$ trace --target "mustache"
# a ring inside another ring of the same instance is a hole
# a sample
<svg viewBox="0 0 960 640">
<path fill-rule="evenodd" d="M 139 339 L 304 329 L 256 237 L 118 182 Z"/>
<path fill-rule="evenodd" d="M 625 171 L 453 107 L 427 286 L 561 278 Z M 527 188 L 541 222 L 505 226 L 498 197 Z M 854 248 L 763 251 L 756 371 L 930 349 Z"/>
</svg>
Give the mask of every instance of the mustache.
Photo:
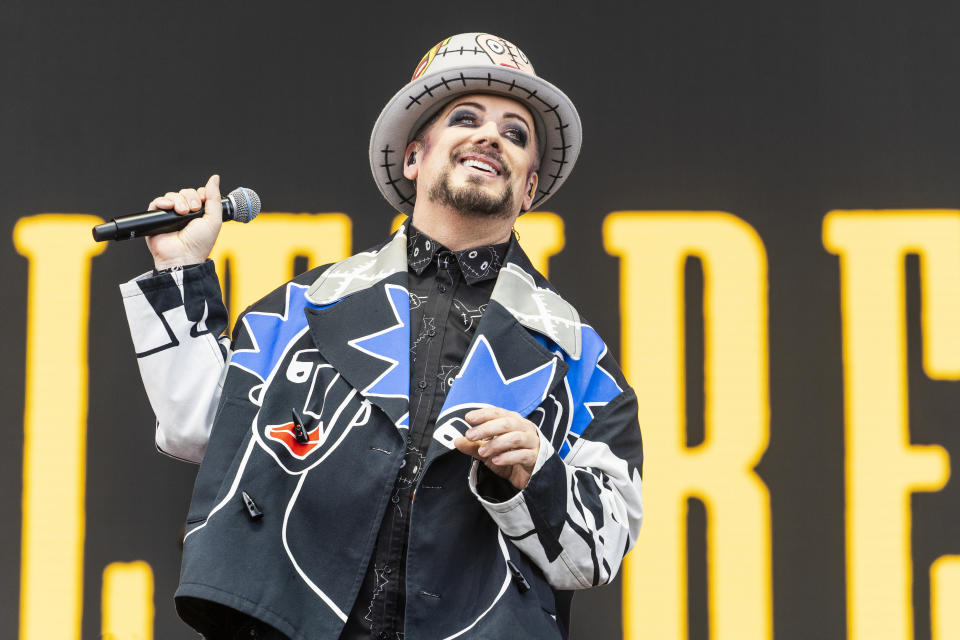
<svg viewBox="0 0 960 640">
<path fill-rule="evenodd" d="M 470 154 L 484 156 L 497 162 L 501 168 L 503 177 L 509 177 L 511 174 L 509 167 L 500 153 L 495 150 L 488 147 L 483 147 L 475 145 L 464 148 L 456 149 L 450 155 L 451 162 L 456 163 L 465 155 Z"/>
</svg>

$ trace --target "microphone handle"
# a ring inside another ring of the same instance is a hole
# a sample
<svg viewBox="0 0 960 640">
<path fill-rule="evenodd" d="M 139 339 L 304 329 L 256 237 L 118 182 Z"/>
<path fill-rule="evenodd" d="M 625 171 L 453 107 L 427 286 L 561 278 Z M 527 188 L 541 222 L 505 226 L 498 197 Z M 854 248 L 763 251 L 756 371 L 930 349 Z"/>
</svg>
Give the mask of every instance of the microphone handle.
<svg viewBox="0 0 960 640">
<path fill-rule="evenodd" d="M 95 241 L 122 240 L 177 231 L 185 227 L 192 220 L 205 214 L 202 207 L 199 211 L 179 214 L 172 210 L 156 210 L 118 217 L 108 222 L 97 225 L 93 228 L 93 236 Z M 223 214 L 223 221 L 233 220 L 234 215 L 233 202 L 228 198 L 222 198 L 221 202 Z"/>
</svg>

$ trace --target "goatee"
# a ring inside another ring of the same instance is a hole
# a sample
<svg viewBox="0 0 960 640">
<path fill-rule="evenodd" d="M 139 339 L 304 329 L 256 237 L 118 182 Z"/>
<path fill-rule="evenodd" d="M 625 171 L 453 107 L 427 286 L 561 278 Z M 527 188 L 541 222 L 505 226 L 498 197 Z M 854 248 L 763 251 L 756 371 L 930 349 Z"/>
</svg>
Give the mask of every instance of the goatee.
<svg viewBox="0 0 960 640">
<path fill-rule="evenodd" d="M 478 176 L 467 176 L 465 185 L 455 190 L 450 181 L 452 169 L 448 166 L 429 189 L 428 196 L 432 202 L 451 208 L 467 215 L 490 217 L 508 218 L 514 215 L 514 196 L 509 186 L 510 170 L 504 167 L 504 184 L 502 192 L 498 195 L 489 193 L 481 187 L 485 180 Z M 476 152 L 473 148 L 459 153 L 451 154 L 451 164 L 456 165 L 458 157 L 469 152 Z"/>
</svg>

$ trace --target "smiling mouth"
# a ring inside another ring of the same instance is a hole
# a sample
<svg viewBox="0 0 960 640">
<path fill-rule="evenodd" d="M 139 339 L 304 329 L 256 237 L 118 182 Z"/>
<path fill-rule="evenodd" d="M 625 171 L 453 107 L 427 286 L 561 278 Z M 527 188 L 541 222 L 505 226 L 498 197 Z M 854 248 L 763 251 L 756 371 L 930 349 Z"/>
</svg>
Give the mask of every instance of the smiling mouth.
<svg viewBox="0 0 960 640">
<path fill-rule="evenodd" d="M 498 176 L 502 174 L 493 163 L 474 156 L 469 157 L 463 158 L 458 162 L 462 166 L 470 168 L 490 176 Z"/>
</svg>

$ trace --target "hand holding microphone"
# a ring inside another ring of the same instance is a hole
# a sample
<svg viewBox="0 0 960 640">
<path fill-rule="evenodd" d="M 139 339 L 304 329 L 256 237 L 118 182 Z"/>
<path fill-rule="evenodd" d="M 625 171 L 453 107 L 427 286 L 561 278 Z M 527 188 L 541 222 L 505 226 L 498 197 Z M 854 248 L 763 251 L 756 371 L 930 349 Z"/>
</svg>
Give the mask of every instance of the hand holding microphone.
<svg viewBox="0 0 960 640">
<path fill-rule="evenodd" d="M 213 174 L 204 187 L 198 189 L 186 188 L 176 192 L 170 192 L 151 201 L 147 212 L 114 218 L 112 221 L 96 226 L 93 230 L 95 240 L 120 240 L 136 237 L 145 236 L 157 269 L 204 262 L 211 252 L 223 221 L 232 220 L 247 222 L 257 216 L 261 208 L 259 198 L 251 189 L 237 188 L 222 200 L 219 191 L 219 176 Z"/>
</svg>

